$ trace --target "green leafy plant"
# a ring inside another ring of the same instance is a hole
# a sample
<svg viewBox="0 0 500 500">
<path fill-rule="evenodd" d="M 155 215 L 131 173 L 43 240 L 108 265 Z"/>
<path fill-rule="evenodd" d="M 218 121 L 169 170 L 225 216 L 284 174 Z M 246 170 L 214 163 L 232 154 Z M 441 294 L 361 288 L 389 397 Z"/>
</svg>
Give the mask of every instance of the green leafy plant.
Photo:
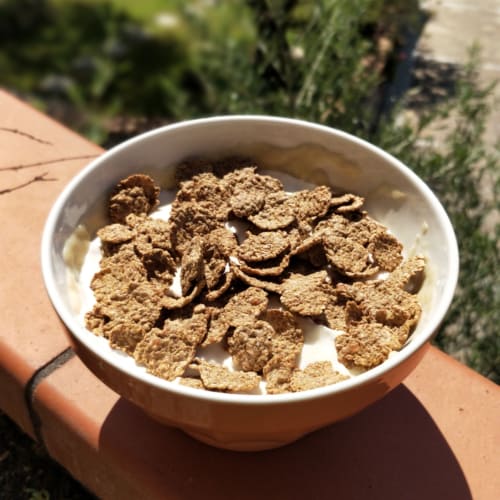
<svg viewBox="0 0 500 500">
<path fill-rule="evenodd" d="M 469 64 L 464 68 L 456 86 L 456 93 L 450 101 L 427 116 L 422 116 L 417 127 L 395 127 L 394 122 L 386 124 L 379 137 L 381 145 L 394 153 L 414 169 L 434 190 L 444 205 L 451 219 L 456 232 L 459 246 L 461 268 L 457 292 L 448 315 L 436 340 L 437 345 L 466 363 L 495 382 L 500 383 L 500 338 L 498 327 L 500 320 L 500 282 L 498 276 L 500 265 L 498 239 L 500 228 L 498 220 L 490 219 L 500 210 L 500 156 L 497 149 L 489 147 L 484 142 L 485 123 L 491 108 L 494 84 L 482 87 L 478 82 L 477 75 L 479 56 L 477 49 L 472 49 Z M 439 143 L 429 135 L 428 128 L 444 119 L 452 120 L 444 137 Z"/>
<path fill-rule="evenodd" d="M 24 489 L 25 493 L 29 495 L 29 500 L 50 500 L 50 495 L 48 491 L 44 489 L 40 490 L 35 489 L 31 488 L 26 488 Z"/>
<path fill-rule="evenodd" d="M 390 114 L 381 117 L 379 88 L 384 79 L 391 76 L 387 72 L 392 53 L 385 59 L 376 49 L 377 34 L 401 28 L 390 10 L 394 3 L 369 0 L 312 2 L 249 0 L 248 4 L 254 17 L 257 34 L 254 46 L 237 52 L 229 47 L 224 59 L 231 62 L 229 71 L 212 62 L 218 58 L 208 58 L 206 72 L 208 82 L 219 86 L 217 112 L 259 112 L 304 118 L 345 130 L 372 141 L 401 159 L 428 183 L 443 203 L 451 218 L 459 242 L 461 271 L 457 293 L 446 320 L 436 339 L 437 345 L 495 381 L 500 383 L 500 338 L 497 326 L 500 320 L 500 296 L 498 246 L 499 226 L 484 230 L 488 217 L 499 210 L 499 155 L 485 144 L 483 134 L 491 103 L 492 85 L 482 88 L 477 79 L 478 51 L 472 49 L 469 63 L 460 74 L 454 93 L 443 105 L 432 107 L 416 116 L 416 124 L 406 126 L 401 119 L 405 104 L 403 100 Z M 447 131 L 439 141 L 436 126 L 447 118 Z M 415 11 L 409 10 L 406 19 L 415 19 Z M 489 196 L 484 194 L 485 183 L 491 187 Z M 365 37 L 368 30 L 373 38 Z"/>
<path fill-rule="evenodd" d="M 229 43 L 206 47 L 207 54 L 202 67 L 208 96 L 215 96 L 208 104 L 215 113 L 265 113 L 303 118 L 345 130 L 374 142 L 395 155 L 416 171 L 435 191 L 450 215 L 460 245 L 461 271 L 457 294 L 445 322 L 436 339 L 436 344 L 496 382 L 500 382 L 500 338 L 497 332 L 500 310 L 498 277 L 498 226 L 488 232 L 484 230 L 485 221 L 498 207 L 498 175 L 500 158 L 484 144 L 483 133 L 491 103 L 492 86 L 482 88 L 477 80 L 478 52 L 472 50 L 469 64 L 462 71 L 453 93 L 444 104 L 431 107 L 417 115 L 417 123 L 410 127 L 400 120 L 405 104 L 403 100 L 391 113 L 384 116 L 380 89 L 392 77 L 407 26 L 417 29 L 420 15 L 417 2 L 407 2 L 403 8 L 400 2 L 374 0 L 302 2 L 294 0 L 247 0 L 247 6 L 254 21 L 255 37 L 239 44 Z M 441 141 L 436 137 L 444 134 L 435 128 L 448 117 L 447 131 Z M 489 198 L 484 196 L 484 183 L 488 177 L 493 192 Z M 394 45 L 386 54 L 379 49 L 383 39 Z"/>
<path fill-rule="evenodd" d="M 51 110 L 60 111 L 58 118 L 68 122 L 85 133 L 92 132 L 92 139 L 103 139 L 105 121 L 107 117 L 123 114 L 134 116 L 159 116 L 178 118 L 195 101 L 201 84 L 192 70 L 190 46 L 182 31 L 154 29 L 137 22 L 126 13 L 105 2 L 90 5 L 83 2 L 71 1 L 54 4 L 48 1 L 34 2 L 30 0 L 5 0 L 0 2 L 0 40 L 3 50 L 0 60 L 0 82 L 28 95 L 34 95 Z M 32 7 L 37 14 L 24 18 L 24 12 L 30 12 Z"/>
</svg>

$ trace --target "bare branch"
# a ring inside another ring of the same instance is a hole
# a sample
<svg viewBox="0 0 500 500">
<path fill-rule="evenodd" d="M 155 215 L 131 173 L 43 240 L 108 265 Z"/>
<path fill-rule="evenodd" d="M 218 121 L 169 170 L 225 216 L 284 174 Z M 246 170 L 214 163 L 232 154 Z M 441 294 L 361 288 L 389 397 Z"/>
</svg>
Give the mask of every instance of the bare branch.
<svg viewBox="0 0 500 500">
<path fill-rule="evenodd" d="M 6 194 L 23 188 L 27 186 L 36 182 L 58 181 L 57 180 L 56 178 L 47 178 L 48 172 L 45 172 L 45 173 L 38 175 L 27 181 L 23 183 L 13 187 L 0 190 L 0 195 Z"/>
<path fill-rule="evenodd" d="M 38 138 L 26 132 L 17 129 L 6 127 L 0 127 L 0 131 L 9 132 L 15 134 L 20 135 L 41 144 L 48 145 L 53 145 L 51 142 Z"/>
<path fill-rule="evenodd" d="M 90 159 L 99 156 L 97 153 L 92 155 L 83 155 L 66 157 L 58 158 L 50 160 L 43 161 L 27 164 L 23 164 L 8 166 L 0 167 L 0 171 L 14 171 L 46 165 L 67 161 L 70 161 L 84 159 Z"/>
</svg>

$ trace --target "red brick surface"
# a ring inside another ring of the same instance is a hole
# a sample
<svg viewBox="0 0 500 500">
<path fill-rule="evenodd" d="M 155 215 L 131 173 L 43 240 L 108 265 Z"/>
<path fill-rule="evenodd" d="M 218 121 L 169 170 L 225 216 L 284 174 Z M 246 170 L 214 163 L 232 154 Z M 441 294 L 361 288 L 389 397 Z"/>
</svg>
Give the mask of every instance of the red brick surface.
<svg viewBox="0 0 500 500">
<path fill-rule="evenodd" d="M 405 384 L 432 417 L 456 458 L 459 465 L 466 475 L 474 499 L 500 499 L 500 387 L 459 363 L 437 349 L 433 349 L 432 357 L 427 356 L 421 366 L 406 380 Z"/>
<path fill-rule="evenodd" d="M 5 227 L 1 240 L 0 285 L 1 326 L 0 331 L 0 409 L 7 412 L 24 429 L 33 435 L 24 395 L 26 385 L 36 372 L 40 374 L 33 395 L 33 410 L 40 425 L 39 431 L 51 455 L 101 498 L 120 499 L 262 498 L 435 499 L 497 499 L 500 491 L 500 388 L 431 347 L 413 374 L 387 397 L 351 419 L 316 432 L 296 443 L 277 450 L 255 453 L 240 453 L 217 450 L 197 442 L 177 430 L 158 424 L 133 405 L 122 399 L 96 379 L 75 356 L 59 366 L 50 361 L 68 348 L 64 329 L 51 307 L 42 284 L 39 266 L 39 245 L 42 226 L 51 204 L 64 185 L 87 161 L 77 160 L 17 171 L 0 169 L 0 191 L 19 184 L 47 171 L 58 181 L 34 183 L 22 189 L 0 195 L 0 207 Z M 51 147 L 12 133 L 0 133 L 0 167 L 61 156 L 97 154 L 99 149 L 0 91 L 0 126 L 21 129 L 53 143 Z M 53 370 L 38 372 L 46 364 Z"/>
<path fill-rule="evenodd" d="M 42 281 L 39 260 L 39 252 L 42 229 L 50 207 L 64 186 L 89 159 L 71 160 L 44 165 L 13 170 L 11 167 L 58 159 L 63 157 L 96 155 L 102 152 L 99 148 L 0 90 L 0 212 L 3 216 L 0 243 L 0 303 L 1 313 L 0 336 L 0 408 L 15 420 L 28 433 L 33 434 L 24 398 L 24 388 L 35 372 L 69 346 L 58 318 L 51 306 Z M 20 189 L 15 188 L 44 173 L 51 181 L 35 182 Z M 32 138 L 13 132 L 8 129 L 27 132 Z"/>
<path fill-rule="evenodd" d="M 37 391 L 35 407 L 42 419 L 42 434 L 51 454 L 89 487 L 104 498 L 193 499 L 202 495 L 207 498 L 334 498 L 407 499 L 494 499 L 500 488 L 500 479 L 493 472 L 498 466 L 500 406 L 499 389 L 432 347 L 419 366 L 406 382 L 379 402 L 353 418 L 319 431 L 293 444 L 277 450 L 254 453 L 242 453 L 217 450 L 197 442 L 177 430 L 159 425 L 141 411 L 106 388 L 75 358 L 44 380 Z M 467 391 L 472 381 L 474 388 Z"/>
</svg>

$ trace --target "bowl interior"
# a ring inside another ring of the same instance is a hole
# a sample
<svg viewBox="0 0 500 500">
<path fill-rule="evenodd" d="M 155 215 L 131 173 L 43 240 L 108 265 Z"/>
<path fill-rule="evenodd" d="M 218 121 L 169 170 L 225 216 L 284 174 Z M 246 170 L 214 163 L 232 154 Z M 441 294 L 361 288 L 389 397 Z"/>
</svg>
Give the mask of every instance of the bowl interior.
<svg viewBox="0 0 500 500">
<path fill-rule="evenodd" d="M 407 346 L 383 365 L 360 376 L 360 380 L 402 361 L 431 337 L 445 314 L 452 297 L 458 273 L 458 254 L 453 229 L 442 207 L 426 185 L 398 161 L 374 146 L 341 132 L 304 122 L 286 119 L 244 116 L 197 120 L 166 127 L 135 138 L 113 149 L 90 164 L 68 185 L 53 207 L 45 228 L 42 245 L 42 266 L 48 291 L 55 308 L 72 333 L 81 341 L 105 360 L 122 370 L 168 389 L 172 384 L 147 374 L 130 358 L 110 349 L 104 340 L 95 336 L 84 328 L 75 309 L 75 294 L 71 287 L 71 277 L 78 273 L 82 256 L 67 260 L 68 240 L 79 226 L 87 230 L 78 232 L 76 242 L 84 250 L 85 239 L 94 235 L 97 228 L 106 223 L 105 203 L 111 188 L 121 179 L 133 173 L 149 173 L 164 189 L 173 187 L 173 166 L 189 157 L 223 157 L 228 155 L 251 156 L 264 168 L 282 170 L 309 181 L 328 184 L 341 191 L 349 191 L 365 196 L 367 212 L 392 230 L 404 245 L 406 257 L 418 253 L 427 257 L 426 279 L 419 295 L 423 308 L 422 317 Z"/>
</svg>

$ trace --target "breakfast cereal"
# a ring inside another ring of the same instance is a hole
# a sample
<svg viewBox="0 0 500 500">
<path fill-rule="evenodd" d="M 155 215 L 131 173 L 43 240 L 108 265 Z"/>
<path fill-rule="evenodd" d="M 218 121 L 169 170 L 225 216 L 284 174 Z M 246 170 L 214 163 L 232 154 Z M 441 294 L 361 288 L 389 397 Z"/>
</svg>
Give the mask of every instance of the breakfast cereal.
<svg viewBox="0 0 500 500">
<path fill-rule="evenodd" d="M 185 162 L 177 168 L 178 189 L 167 218 L 150 217 L 159 204 L 160 187 L 144 173 L 130 176 L 118 183 L 109 200 L 110 223 L 96 232 L 101 244 L 100 269 L 90 282 L 96 303 L 85 317 L 87 328 L 109 340 L 111 346 L 129 354 L 151 374 L 199 389 L 232 392 L 275 394 L 300 391 L 333 384 L 350 377 L 348 369 L 367 370 L 384 362 L 393 351 L 401 349 L 419 320 L 421 309 L 416 294 L 422 282 L 426 260 L 419 256 L 404 260 L 402 244 L 382 225 L 363 211 L 364 199 L 352 193 L 340 194 L 323 185 L 287 193 L 281 180 L 261 172 L 252 160 L 228 159 L 216 162 L 201 160 Z M 346 369 L 341 373 L 326 359 L 299 366 L 305 340 L 304 321 L 311 321 L 335 332 L 330 345 Z M 230 364 L 204 357 L 214 347 L 223 351 Z"/>
</svg>

